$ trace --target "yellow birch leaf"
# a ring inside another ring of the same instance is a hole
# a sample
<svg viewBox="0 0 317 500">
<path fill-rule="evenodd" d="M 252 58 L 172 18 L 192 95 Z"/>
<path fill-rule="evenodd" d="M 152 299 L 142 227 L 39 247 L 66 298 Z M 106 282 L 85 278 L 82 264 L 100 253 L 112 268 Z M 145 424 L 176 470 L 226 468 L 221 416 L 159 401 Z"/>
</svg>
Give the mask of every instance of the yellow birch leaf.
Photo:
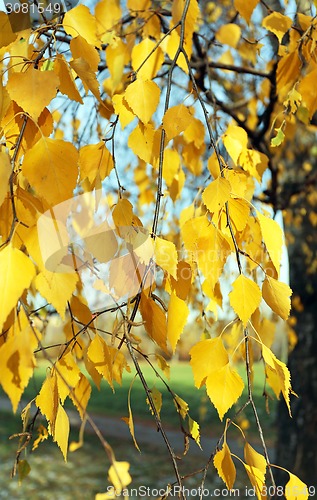
<svg viewBox="0 0 317 500">
<path fill-rule="evenodd" d="M 230 219 L 233 226 L 236 231 L 240 232 L 244 230 L 249 219 L 250 207 L 249 203 L 245 200 L 237 198 L 232 198 L 228 200 L 228 206 Z M 228 221 L 225 221 L 226 226 Z"/>
<path fill-rule="evenodd" d="M 262 500 L 266 499 L 266 495 L 262 495 L 262 493 L 264 482 L 263 474 L 261 470 L 260 470 L 256 467 L 252 467 L 247 464 L 243 463 L 244 466 L 250 481 L 252 485 L 258 499 L 258 500 Z"/>
<path fill-rule="evenodd" d="M 257 170 L 257 165 L 261 164 L 261 157 L 259 152 L 251 149 L 246 148 L 240 153 L 238 161 L 240 166 L 246 171 L 248 172 L 260 182 L 261 178 Z"/>
<path fill-rule="evenodd" d="M 186 401 L 185 401 L 177 395 L 175 395 L 173 401 L 178 413 L 180 414 L 183 419 L 185 419 L 188 413 L 189 409 L 189 407 Z"/>
<path fill-rule="evenodd" d="M 297 50 L 295 50 L 290 53 L 282 56 L 278 63 L 276 76 L 277 82 L 277 94 L 281 97 L 285 94 L 285 98 L 291 88 L 292 88 L 299 77 L 299 74 L 302 63 Z M 303 95 L 302 89 L 298 91 Z"/>
<path fill-rule="evenodd" d="M 131 133 L 128 140 L 128 145 L 132 150 L 139 158 L 147 163 L 156 164 L 159 153 L 161 130 L 155 131 L 152 124 L 144 124 L 141 122 L 139 122 L 136 127 Z"/>
<path fill-rule="evenodd" d="M 162 406 L 162 395 L 160 391 L 159 392 L 155 386 L 150 390 L 152 398 L 156 411 L 160 417 L 160 413 Z M 154 413 L 150 405 L 148 398 L 146 398 L 146 402 L 149 406 L 150 412 L 151 410 L 152 415 L 154 415 Z"/>
<path fill-rule="evenodd" d="M 94 362 L 90 360 L 89 356 L 88 355 L 88 348 L 84 348 L 84 354 L 83 356 L 86 370 L 94 382 L 99 391 L 100 389 L 100 385 L 102 378 L 102 374 L 96 370 L 96 367 Z"/>
<path fill-rule="evenodd" d="M 65 400 L 70 393 L 73 388 L 78 384 L 80 377 L 80 371 L 75 361 L 71 352 L 67 352 L 63 357 L 58 360 L 53 369 L 56 374 L 57 385 L 59 397 L 63 405 Z"/>
<path fill-rule="evenodd" d="M 172 347 L 173 352 L 175 352 L 176 346 L 179 339 L 187 322 L 189 311 L 187 304 L 177 296 L 175 292 L 172 292 L 169 303 L 168 307 L 167 324 L 167 336 L 170 343 Z"/>
<path fill-rule="evenodd" d="M 10 22 L 9 17 L 5 12 L 1 11 L 0 14 L 0 48 L 3 47 L 8 46 L 17 38 L 17 34 L 12 31 L 11 23 Z"/>
<path fill-rule="evenodd" d="M 144 80 L 152 80 L 156 75 L 160 69 L 164 61 L 164 55 L 160 47 L 156 48 L 156 49 L 148 59 L 147 58 L 150 53 L 156 45 L 154 41 L 148 38 L 144 38 L 138 45 L 133 46 L 131 57 L 132 67 L 136 72 L 141 65 L 146 59 L 146 61 L 137 73 L 137 78 L 140 78 Z"/>
<path fill-rule="evenodd" d="M 289 17 L 284 15 L 279 12 L 273 12 L 265 17 L 262 22 L 262 26 L 271 32 L 275 34 L 279 41 L 280 44 L 284 35 L 288 32 L 291 27 L 293 23 L 292 19 Z"/>
<path fill-rule="evenodd" d="M 121 125 L 122 130 L 123 129 L 130 123 L 135 119 L 135 115 L 132 111 L 128 104 L 125 100 L 123 94 L 115 94 L 112 99 L 112 102 L 114 107 L 115 113 L 119 116 L 119 120 Z"/>
<path fill-rule="evenodd" d="M 163 311 L 154 301 L 152 298 L 146 296 L 144 291 L 141 296 L 140 309 L 141 315 L 145 323 L 144 327 L 149 336 L 161 347 L 164 352 L 168 352 L 166 344 L 167 338 L 167 326 L 165 313 Z"/>
<path fill-rule="evenodd" d="M 78 384 L 71 390 L 70 397 L 77 409 L 82 420 L 84 419 L 85 414 L 88 402 L 90 398 L 91 392 L 91 386 L 89 380 L 80 372 Z"/>
<path fill-rule="evenodd" d="M 295 87 L 293 87 L 287 95 L 287 96 L 283 104 L 285 107 L 290 109 L 291 113 L 295 113 L 299 107 L 301 103 L 302 99 L 302 95 L 297 91 Z"/>
<path fill-rule="evenodd" d="M 237 24 L 229 23 L 230 24 L 225 24 L 220 27 L 216 33 L 216 38 L 219 43 L 231 46 L 232 48 L 236 48 L 240 39 L 241 33 L 241 28 Z"/>
<path fill-rule="evenodd" d="M 200 448 L 203 449 L 201 448 L 200 439 L 200 428 L 198 423 L 189 416 L 188 415 L 188 420 L 189 432 L 191 436 L 195 441 Z"/>
<path fill-rule="evenodd" d="M 160 89 L 156 83 L 148 80 L 144 81 L 140 79 L 138 79 L 130 84 L 127 88 L 125 92 L 124 97 L 130 107 L 135 115 L 145 124 L 149 122 L 158 105 L 160 96 Z"/>
<path fill-rule="evenodd" d="M 280 282 L 272 277 L 266 276 L 262 286 L 262 294 L 265 301 L 274 312 L 279 315 L 282 319 L 286 320 L 289 316 L 290 312 L 291 304 L 290 296 L 292 295 L 292 290 L 287 284 Z"/>
<path fill-rule="evenodd" d="M 30 325 L 23 326 L 19 317 L 17 321 L 8 332 L 6 342 L 0 346 L 0 383 L 3 389 L 10 398 L 14 412 L 16 412 L 19 403 L 25 388 L 26 388 L 34 370 L 35 364 L 34 350 L 37 346 L 40 338 L 40 333 L 30 327 Z"/>
<path fill-rule="evenodd" d="M 127 0 L 127 6 L 129 10 L 134 11 L 144 11 L 150 8 L 150 0 Z"/>
<path fill-rule="evenodd" d="M 12 170 L 9 156 L 7 153 L 0 151 L 0 206 L 1 206 L 6 196 L 9 189 L 9 181 L 11 174 Z"/>
<path fill-rule="evenodd" d="M 288 473 L 290 478 L 288 482 L 285 487 L 285 496 L 286 500 L 308 500 L 309 496 L 309 491 L 307 485 L 303 482 L 295 475 L 289 472 Z"/>
<path fill-rule="evenodd" d="M 228 200 L 230 196 L 230 192 L 231 188 L 229 181 L 221 177 L 217 177 L 214 181 L 211 182 L 203 192 L 202 197 L 205 204 L 209 211 L 213 213 L 218 212 L 224 205 Z"/>
<path fill-rule="evenodd" d="M 301 81 L 298 86 L 298 89 L 302 97 L 303 102 L 309 111 L 309 116 L 311 120 L 317 108 L 317 99 L 316 92 L 314 92 L 314 88 L 317 76 L 317 68 L 307 74 Z"/>
<path fill-rule="evenodd" d="M 168 187 L 172 184 L 177 173 L 179 171 L 181 162 L 179 153 L 176 150 L 172 149 L 167 149 L 164 151 L 163 170 L 163 177 Z"/>
<path fill-rule="evenodd" d="M 222 449 L 217 452 L 214 457 L 213 462 L 216 469 L 220 477 L 225 483 L 228 489 L 231 490 L 235 482 L 236 476 L 236 469 L 231 456 L 230 450 L 226 442 L 224 442 Z"/>
<path fill-rule="evenodd" d="M 207 165 L 208 169 L 213 177 L 215 179 L 221 175 L 221 172 L 218 159 L 217 160 L 217 155 L 214 153 L 209 157 Z M 226 169 L 225 174 L 228 172 Z"/>
<path fill-rule="evenodd" d="M 0 120 L 1 122 L 6 113 L 10 105 L 11 101 L 10 97 L 5 87 L 4 88 L 0 82 Z M 1 11 L 0 13 L 1 15 Z"/>
<path fill-rule="evenodd" d="M 99 83 L 96 77 L 96 74 L 92 71 L 90 65 L 84 58 L 80 57 L 79 58 L 71 60 L 69 64 L 76 73 L 81 80 L 85 89 L 86 93 L 90 90 L 97 99 L 102 102 L 101 99 L 99 87 Z"/>
<path fill-rule="evenodd" d="M 124 78 L 123 77 L 125 65 L 129 62 L 129 53 L 128 46 L 120 39 L 114 44 L 109 44 L 106 50 L 106 59 L 110 75 L 111 75 L 111 88 L 113 93 L 119 88 L 123 87 Z"/>
<path fill-rule="evenodd" d="M 55 72 L 49 71 L 40 71 L 31 66 L 28 70 L 23 73 L 19 72 L 11 73 L 6 87 L 11 98 L 27 113 L 35 120 L 37 120 L 41 113 L 56 95 L 57 89 L 59 85 L 59 79 Z"/>
<path fill-rule="evenodd" d="M 168 379 L 170 379 L 170 365 L 169 365 L 164 357 L 156 353 L 155 352 L 155 356 L 159 367 L 167 378 Z"/>
<path fill-rule="evenodd" d="M 138 451 L 141 452 L 135 437 L 134 426 L 133 415 L 131 407 L 131 391 L 135 378 L 135 376 L 130 385 L 128 395 L 128 405 L 129 417 L 127 418 L 123 418 L 124 421 L 128 424 L 131 435 L 135 446 Z"/>
<path fill-rule="evenodd" d="M 243 0 L 234 0 L 234 6 L 235 8 L 244 19 L 249 23 L 250 20 L 253 12 L 255 8 L 259 2 L 259 0 L 251 0 L 247 1 Z"/>
<path fill-rule="evenodd" d="M 77 273 L 55 273 L 45 269 L 37 275 L 34 283 L 37 290 L 56 310 L 63 320 L 65 318 L 65 313 L 67 304 L 76 288 L 78 277 Z"/>
<path fill-rule="evenodd" d="M 71 39 L 70 44 L 70 49 L 72 54 L 73 60 L 81 57 L 87 61 L 90 67 L 93 72 L 97 72 L 98 68 L 98 65 L 100 61 L 100 57 L 98 52 L 94 46 L 88 43 L 86 39 L 79 35 L 75 38 Z"/>
<path fill-rule="evenodd" d="M 103 141 L 96 144 L 92 144 L 82 147 L 79 152 L 79 158 L 80 176 L 83 181 L 87 177 L 90 183 L 93 184 L 95 181 L 98 174 L 100 180 L 104 180 L 110 173 L 113 168 L 113 160 L 112 156 Z"/>
<path fill-rule="evenodd" d="M 178 171 L 175 175 L 172 182 L 169 187 L 169 190 L 170 196 L 173 202 L 175 202 L 180 196 L 185 183 L 185 174 L 181 167 L 180 167 Z"/>
<path fill-rule="evenodd" d="M 243 128 L 230 124 L 227 129 L 223 137 L 223 142 L 228 153 L 236 164 L 238 163 L 238 159 L 242 151 L 247 148 L 248 138 L 247 134 Z"/>
<path fill-rule="evenodd" d="M 166 133 L 167 137 L 167 141 L 169 141 L 181 133 L 188 128 L 192 121 L 193 117 L 188 107 L 182 104 L 179 104 L 168 109 L 164 115 L 163 120 L 163 127 Z"/>
<path fill-rule="evenodd" d="M 262 343 L 262 355 L 264 360 L 266 364 L 267 369 L 266 374 L 268 383 L 273 390 L 278 399 L 281 392 L 282 392 L 285 401 L 290 415 L 291 415 L 290 404 L 291 382 L 291 377 L 290 372 L 286 364 L 281 361 L 277 359 L 273 352 L 266 346 Z"/>
<path fill-rule="evenodd" d="M 214 314 L 216 321 L 218 317 L 218 307 L 222 307 L 222 296 L 219 282 L 218 281 L 214 287 L 213 288 L 210 284 L 208 280 L 205 280 L 202 285 L 202 289 L 204 293 L 210 300 L 206 308 L 207 311 L 211 311 Z"/>
<path fill-rule="evenodd" d="M 224 415 L 232 406 L 242 394 L 244 387 L 244 382 L 238 373 L 227 363 L 226 365 L 219 369 L 214 371 L 212 374 L 207 377 L 206 382 L 207 394 L 217 410 L 220 420 L 222 420 Z"/>
<path fill-rule="evenodd" d="M 194 144 L 196 148 L 200 148 L 204 143 L 205 137 L 205 128 L 203 123 L 199 119 L 192 117 L 192 118 L 189 125 L 188 126 L 184 131 L 183 136 L 186 142 L 189 143 L 194 143 Z"/>
<path fill-rule="evenodd" d="M 261 291 L 257 284 L 253 281 L 241 274 L 234 282 L 232 285 L 233 291 L 229 293 L 229 297 L 230 303 L 236 313 L 239 317 L 243 323 L 245 328 L 251 316 L 260 304 L 262 296 Z"/>
<path fill-rule="evenodd" d="M 35 268 L 31 260 L 22 252 L 16 248 L 15 249 L 10 242 L 7 246 L 0 250 L 0 274 L 1 278 L 0 297 L 0 331 L 1 331 L 4 323 L 11 310 L 16 306 L 17 302 L 24 290 L 29 287 L 35 274 Z"/>
<path fill-rule="evenodd" d="M 190 362 L 194 376 L 195 386 L 198 388 L 205 384 L 207 377 L 216 371 L 226 366 L 229 360 L 227 352 L 220 337 L 213 339 L 208 339 L 198 342 L 190 351 L 191 360 Z"/>
<path fill-rule="evenodd" d="M 81 97 L 75 82 L 74 78 L 70 69 L 69 64 L 65 59 L 63 55 L 57 54 L 55 59 L 54 66 L 54 71 L 57 75 L 59 79 L 59 83 L 58 87 L 59 91 L 65 95 L 67 95 L 70 99 L 83 104 L 83 101 Z"/>
<path fill-rule="evenodd" d="M 168 55 L 171 60 L 174 60 L 180 45 L 180 38 L 179 33 L 174 29 L 167 38 L 165 44 L 163 40 L 162 46 Z M 180 68 L 188 75 L 188 66 L 185 58 L 183 53 L 180 53 L 177 58 L 176 64 Z M 188 58 L 191 55 L 187 52 Z M 192 49 L 190 46 L 190 52 Z"/>
<path fill-rule="evenodd" d="M 255 489 L 255 491 L 259 500 L 263 500 L 263 496 L 261 495 L 263 487 L 265 481 L 265 477 L 267 464 L 266 460 L 263 455 L 259 454 L 253 447 L 246 442 L 244 448 L 244 457 L 246 462 L 245 467 L 251 483 Z"/>
<path fill-rule="evenodd" d="M 49 374 L 43 383 L 41 389 L 38 395 L 35 400 L 35 405 L 39 408 L 41 412 L 46 418 L 49 423 L 49 429 L 51 434 L 53 435 L 58 408 L 58 397 L 56 377 Z"/>
<path fill-rule="evenodd" d="M 122 227 L 123 228 L 128 227 L 132 225 L 133 215 L 133 207 L 131 203 L 126 199 L 120 198 L 113 211 L 113 220 L 115 224 L 118 228 Z"/>
<path fill-rule="evenodd" d="M 78 174 L 77 160 L 78 156 L 77 150 L 71 143 L 61 140 L 42 137 L 31 149 L 26 152 L 22 166 L 23 175 L 27 178 L 32 186 L 40 197 L 46 200 L 49 204 L 54 205 L 71 198 L 75 187 Z"/>
<path fill-rule="evenodd" d="M 177 268 L 177 281 L 171 276 L 171 281 L 172 287 L 175 292 L 180 299 L 185 300 L 187 298 L 191 288 L 192 276 L 192 270 L 190 266 L 187 262 L 183 261 L 179 261 Z"/>
<path fill-rule="evenodd" d="M 40 425 L 37 430 L 38 434 L 38 437 L 34 440 L 32 448 L 32 451 L 35 451 L 40 443 L 45 441 L 49 436 L 47 429 L 42 425 Z"/>
<path fill-rule="evenodd" d="M 74 38 L 80 35 L 90 44 L 93 46 L 98 46 L 99 44 L 96 34 L 96 29 L 97 29 L 95 17 L 91 14 L 89 8 L 84 5 L 79 5 L 69 11 L 64 15 L 63 24 L 64 29 L 67 34 Z"/>
<path fill-rule="evenodd" d="M 184 43 L 185 49 L 189 59 L 190 59 L 192 52 L 192 43 L 193 33 L 195 29 L 196 24 L 198 21 L 198 17 L 200 12 L 198 2 L 197 0 L 190 0 L 187 12 L 185 19 L 184 28 Z M 172 4 L 172 22 L 176 25 L 182 18 L 184 10 L 185 4 L 185 0 L 174 0 Z M 175 30 L 173 33 L 177 33 Z M 179 64 L 179 58 L 177 62 Z"/>
<path fill-rule="evenodd" d="M 113 380 L 121 384 L 122 378 L 122 373 L 124 368 L 128 369 L 128 365 L 122 352 L 115 348 L 108 345 L 100 335 L 96 334 L 94 338 L 91 342 L 88 349 L 87 354 L 90 360 L 94 365 L 95 368 L 107 381 L 113 390 L 114 389 Z"/>
<path fill-rule="evenodd" d="M 58 445 L 62 452 L 65 461 L 67 461 L 68 440 L 69 438 L 69 419 L 66 412 L 63 407 L 59 404 L 58 406 L 55 424 L 55 429 L 53 435 L 53 439 Z"/>
<path fill-rule="evenodd" d="M 103 43 L 109 43 L 107 38 L 109 35 L 108 30 L 111 30 L 122 17 L 122 12 L 119 0 L 101 0 L 96 4 L 95 11 L 95 16 L 97 24 L 97 30 L 98 36 Z"/>
<path fill-rule="evenodd" d="M 256 213 L 261 228 L 262 238 L 264 242 L 272 262 L 276 270 L 277 274 L 279 274 L 281 258 L 282 256 L 282 249 L 284 241 L 282 229 L 276 221 L 263 215 L 257 211 Z"/>
<path fill-rule="evenodd" d="M 110 467 L 108 473 L 108 479 L 113 485 L 117 494 L 124 488 L 131 483 L 132 479 L 128 471 L 130 467 L 129 463 L 124 461 L 114 461 Z"/>
<path fill-rule="evenodd" d="M 155 241 L 154 252 L 155 260 L 156 264 L 166 271 L 177 280 L 177 271 L 178 257 L 176 248 L 174 243 L 159 237 L 156 237 Z"/>
</svg>

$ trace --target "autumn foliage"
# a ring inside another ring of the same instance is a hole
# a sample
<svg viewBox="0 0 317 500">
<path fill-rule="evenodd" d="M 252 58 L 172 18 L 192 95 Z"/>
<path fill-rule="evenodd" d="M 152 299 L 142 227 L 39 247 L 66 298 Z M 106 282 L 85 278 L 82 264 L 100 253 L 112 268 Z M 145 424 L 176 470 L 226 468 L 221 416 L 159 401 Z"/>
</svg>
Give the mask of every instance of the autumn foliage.
<svg viewBox="0 0 317 500">
<path fill-rule="evenodd" d="M 282 12 L 273 12 L 257 0 L 216 2 L 129 0 L 100 0 L 92 10 L 81 4 L 49 21 L 43 18 L 31 28 L 13 31 L 9 16 L 0 11 L 0 51 L 2 82 L 0 89 L 0 235 L 0 304 L 0 383 L 16 412 L 40 356 L 50 367 L 40 391 L 22 412 L 24 430 L 34 406 L 46 420 L 45 428 L 33 422 L 35 446 L 50 434 L 67 460 L 70 421 L 63 405 L 69 397 L 83 420 L 89 419 L 90 386 L 104 379 L 114 389 L 126 370 L 134 370 L 142 380 L 148 404 L 159 429 L 165 437 L 158 400 L 147 387 L 137 353 L 149 360 L 143 343 L 146 336 L 152 339 L 153 366 L 163 378 L 167 375 L 167 360 L 176 349 L 190 315 L 196 318 L 202 333 L 188 351 L 196 387 L 203 387 L 222 421 L 230 408 L 251 404 L 264 451 L 259 453 L 245 440 L 244 455 L 232 457 L 228 432 L 232 420 L 224 421 L 224 432 L 205 469 L 214 466 L 228 489 L 235 487 L 237 459 L 242 463 L 259 499 L 264 485 L 274 485 L 274 467 L 271 462 L 252 395 L 252 369 L 254 360 L 262 359 L 267 384 L 289 409 L 292 391 L 289 368 L 271 350 L 274 338 L 266 325 L 278 317 L 285 321 L 290 315 L 292 290 L 280 277 L 284 235 L 275 215 L 279 207 L 276 198 L 266 199 L 263 191 L 269 191 L 276 182 L 275 156 L 281 159 L 286 139 L 291 138 L 297 122 L 308 127 L 317 107 L 314 87 L 316 79 L 316 19 L 299 12 L 295 19 Z M 44 345 L 46 319 L 54 311 L 65 321 L 64 336 L 56 359 Z M 101 438 L 109 459 L 109 480 L 119 491 L 131 481 L 128 462 L 118 462 L 105 437 Z M 175 408 L 189 437 L 200 445 L 199 423 L 191 419 L 187 403 L 174 394 Z M 290 471 L 286 499 L 309 498 L 306 486 Z M 241 398 L 245 384 L 236 367 L 241 358 L 246 366 L 248 400 Z M 228 326 L 221 332 L 214 328 L 222 307 L 226 312 Z M 168 448 L 177 484 L 182 485 L 174 451 Z M 100 320 L 111 317 L 112 330 L 106 334 L 100 329 Z M 270 49 L 278 43 L 278 60 L 271 62 Z M 136 446 L 131 408 L 127 422 Z M 98 297 L 98 309 L 93 307 L 92 295 Z M 300 498 L 293 493 L 295 487 L 302 492 Z"/>
</svg>

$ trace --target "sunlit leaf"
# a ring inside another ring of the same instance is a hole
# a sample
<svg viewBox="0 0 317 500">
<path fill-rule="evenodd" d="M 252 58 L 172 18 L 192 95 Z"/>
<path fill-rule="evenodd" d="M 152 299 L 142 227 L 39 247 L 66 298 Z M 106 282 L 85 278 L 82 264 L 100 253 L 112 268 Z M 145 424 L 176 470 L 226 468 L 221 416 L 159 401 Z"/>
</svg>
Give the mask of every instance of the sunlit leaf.
<svg viewBox="0 0 317 500">
<path fill-rule="evenodd" d="M 292 295 L 292 291 L 290 287 L 284 283 L 280 282 L 269 276 L 266 276 L 262 286 L 262 294 L 264 299 L 271 309 L 283 319 L 286 320 L 290 313 L 291 303 L 290 296 Z"/>
<path fill-rule="evenodd" d="M 136 71 L 141 67 L 137 73 L 137 77 L 146 80 L 150 80 L 154 78 L 160 69 L 164 61 L 164 55 L 160 47 L 157 47 L 153 53 L 149 58 L 148 56 L 153 49 L 154 49 L 156 45 L 154 41 L 148 38 L 142 40 L 142 42 L 134 46 L 131 56 L 133 70 Z M 144 63 L 145 59 L 147 61 Z"/>
<path fill-rule="evenodd" d="M 168 141 L 177 136 L 186 129 L 190 125 L 193 118 L 189 108 L 182 104 L 179 104 L 168 109 L 165 114 L 163 120 L 163 127 L 166 133 Z"/>
<path fill-rule="evenodd" d="M 229 199 L 231 187 L 229 181 L 221 177 L 217 177 L 214 181 L 209 184 L 202 194 L 203 200 L 209 211 L 214 213 L 219 211 Z"/>
<path fill-rule="evenodd" d="M 172 347 L 173 352 L 175 352 L 176 346 L 179 339 L 187 322 L 189 311 L 187 304 L 177 296 L 175 292 L 172 292 L 169 303 L 168 307 L 167 322 L 167 336 L 170 343 Z"/>
<path fill-rule="evenodd" d="M 9 190 L 9 180 L 12 170 L 9 155 L 6 153 L 1 151 L 0 154 L 0 206 L 1 206 Z"/>
<path fill-rule="evenodd" d="M 257 211 L 257 217 L 260 224 L 262 235 L 263 240 L 277 273 L 279 273 L 282 254 L 282 249 L 284 241 L 283 236 L 283 232 L 281 228 L 278 223 L 274 220 L 270 218 L 263 215 Z"/>
<path fill-rule="evenodd" d="M 67 460 L 68 441 L 69 435 L 69 419 L 66 412 L 62 406 L 58 404 L 58 407 L 55 424 L 55 429 L 53 435 L 53 439 L 58 445 L 61 450 L 65 460 L 66 462 Z"/>
<path fill-rule="evenodd" d="M 166 316 L 164 312 L 160 306 L 154 302 L 152 298 L 146 296 L 144 292 L 142 294 L 140 306 L 140 311 L 143 319 L 145 323 L 144 325 L 145 329 L 148 334 L 163 350 L 163 351 L 167 352 L 167 348 L 166 344 L 167 338 L 167 325 Z"/>
<path fill-rule="evenodd" d="M 53 205 L 72 197 L 73 191 L 75 187 L 78 174 L 78 169 L 77 164 L 78 154 L 76 149 L 71 143 L 60 140 L 42 137 L 26 154 L 22 166 L 22 171 L 36 191 L 39 196 L 45 199 L 49 203 Z"/>
<path fill-rule="evenodd" d="M 154 251 L 156 264 L 169 273 L 176 279 L 177 275 L 177 268 L 178 258 L 176 248 L 174 243 L 159 237 L 156 237 Z"/>
<path fill-rule="evenodd" d="M 157 84 L 153 81 L 137 79 L 137 80 L 130 84 L 127 88 L 125 92 L 124 97 L 129 106 L 135 115 L 146 125 L 150 120 L 157 107 L 159 101 L 160 95 L 160 90 Z"/>
<path fill-rule="evenodd" d="M 0 250 L 0 273 L 1 277 L 0 298 L 1 307 L 0 310 L 0 326 L 1 330 L 6 319 L 12 308 L 16 306 L 17 302 L 24 290 L 28 288 L 35 274 L 35 268 L 31 260 L 22 252 L 10 244 Z"/>
<path fill-rule="evenodd" d="M 63 320 L 65 317 L 67 303 L 70 299 L 72 294 L 75 290 L 78 279 L 78 275 L 75 273 L 57 273 L 49 271 L 45 269 L 36 276 L 35 281 L 35 286 L 39 293 L 54 307 Z"/>
<path fill-rule="evenodd" d="M 132 479 L 129 473 L 130 464 L 128 462 L 120 461 L 114 461 L 110 467 L 108 473 L 108 478 L 115 488 L 116 492 L 121 492 L 123 488 L 124 488 L 131 483 Z"/>
<path fill-rule="evenodd" d="M 214 457 L 213 462 L 216 469 L 220 477 L 225 483 L 228 489 L 232 489 L 235 482 L 236 476 L 236 469 L 232 459 L 230 450 L 226 442 L 224 442 L 222 449 L 217 451 Z"/>
<path fill-rule="evenodd" d="M 278 39 L 281 44 L 282 39 L 285 34 L 289 30 L 293 23 L 292 19 L 289 17 L 284 15 L 279 12 L 273 12 L 264 18 L 262 23 L 263 27 L 270 31 L 274 33 Z"/>
<path fill-rule="evenodd" d="M 234 282 L 232 285 L 233 290 L 229 293 L 229 297 L 230 303 L 234 310 L 242 321 L 244 326 L 246 326 L 253 313 L 259 305 L 261 301 L 262 296 L 261 291 L 257 284 L 253 281 L 241 274 Z"/>
<path fill-rule="evenodd" d="M 96 35 L 96 31 L 97 27 L 95 18 L 90 12 L 88 7 L 84 5 L 79 5 L 65 13 L 63 20 L 63 25 L 65 32 L 75 38 L 79 35 L 84 38 L 87 42 L 93 46 L 97 46 L 99 42 Z"/>
<path fill-rule="evenodd" d="M 309 497 L 309 490 L 306 484 L 300 480 L 297 476 L 289 472 L 289 480 L 286 485 L 285 488 L 285 496 L 286 500 L 307 500 Z"/>
<path fill-rule="evenodd" d="M 217 370 L 213 371 L 213 373 L 207 377 L 206 382 L 207 393 L 218 412 L 220 420 L 222 420 L 224 415 L 233 405 L 241 395 L 244 387 L 244 383 L 240 375 L 228 364 Z"/>
<path fill-rule="evenodd" d="M 228 362 L 228 355 L 226 350 L 220 337 L 213 339 L 209 339 L 198 342 L 190 351 L 191 361 L 190 361 L 194 375 L 195 385 L 198 388 L 205 384 L 206 378 L 214 372 L 226 366 Z"/>
<path fill-rule="evenodd" d="M 8 81 L 7 89 L 12 100 L 13 100 L 27 113 L 35 120 L 36 120 L 44 109 L 51 101 L 55 97 L 59 83 L 59 78 L 53 71 L 41 71 L 34 69 L 32 65 L 28 70 L 23 73 L 12 73 Z"/>
</svg>

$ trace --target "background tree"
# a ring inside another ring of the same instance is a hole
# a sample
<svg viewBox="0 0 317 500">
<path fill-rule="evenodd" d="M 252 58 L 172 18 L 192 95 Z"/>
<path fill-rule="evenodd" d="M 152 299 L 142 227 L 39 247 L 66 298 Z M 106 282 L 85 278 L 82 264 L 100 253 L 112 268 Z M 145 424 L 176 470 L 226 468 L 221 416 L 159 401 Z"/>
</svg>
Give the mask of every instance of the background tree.
<svg viewBox="0 0 317 500">
<path fill-rule="evenodd" d="M 178 486 L 185 484 L 160 417 L 161 398 L 149 389 L 137 356 L 166 372 L 164 357 L 174 352 L 191 312 L 197 315 L 202 335 L 189 351 L 196 387 L 204 386 L 221 419 L 239 399 L 237 415 L 225 423 L 224 431 L 205 468 L 206 475 L 211 462 L 228 488 L 234 487 L 237 461 L 241 461 L 259 499 L 264 485 L 280 486 L 279 468 L 272 466 L 252 392 L 253 361 L 260 357 L 266 377 L 265 397 L 270 389 L 276 397 L 282 396 L 284 409 L 279 412 L 278 466 L 287 468 L 285 498 L 308 497 L 307 488 L 294 473 L 313 486 L 316 468 L 311 443 L 315 451 L 316 389 L 314 336 L 315 246 L 311 230 L 316 226 L 314 141 L 316 54 L 315 6 L 301 13 L 294 2 L 269 4 L 259 0 L 216 3 L 187 0 L 157 2 L 148 0 L 100 1 L 91 10 L 82 4 L 63 14 L 59 8 L 26 5 L 0 13 L 1 99 L 1 156 L 0 225 L 1 235 L 0 268 L 3 281 L 1 292 L 0 382 L 16 410 L 36 364 L 35 353 L 41 352 L 51 367 L 40 391 L 23 413 L 24 429 L 20 450 L 33 438 L 39 413 L 47 419 L 47 428 L 38 432 L 37 443 L 50 434 L 67 459 L 69 423 L 63 404 L 69 396 L 83 420 L 87 418 L 99 436 L 110 460 L 109 479 L 119 491 L 130 482 L 127 462 L 119 462 L 86 410 L 92 383 L 98 385 L 103 377 L 112 387 L 132 365 L 143 384 L 148 403 L 167 448 Z M 273 340 L 261 303 L 263 299 L 275 314 L 284 320 L 289 317 L 291 289 L 280 280 L 283 234 L 274 217 L 282 209 L 289 234 L 295 327 L 299 338 L 290 358 L 294 389 L 300 398 L 291 397 L 290 370 L 271 351 Z M 229 429 L 246 406 L 251 406 L 264 453 L 257 453 L 246 441 L 243 460 L 231 454 Z M 66 321 L 65 338 L 56 357 L 52 357 L 33 318 L 43 300 L 48 304 L 40 308 L 42 321 L 52 308 Z M 190 418 L 188 405 L 171 391 L 182 431 L 199 444 L 199 424 Z M 217 320 L 219 306 L 228 310 L 228 326 L 216 337 L 210 325 Z M 245 384 L 233 365 L 244 358 L 248 390 L 247 401 L 239 400 Z M 145 348 L 141 326 L 159 349 L 153 364 Z M 114 317 L 108 331 L 100 327 L 100 319 Z M 230 270 L 230 296 L 223 282 Z M 133 419 L 130 411 L 127 421 L 134 440 Z M 293 425 L 284 422 L 293 409 Z M 32 405 L 37 408 L 34 418 L 28 415 Z M 30 23 L 37 10 L 40 22 Z"/>
</svg>

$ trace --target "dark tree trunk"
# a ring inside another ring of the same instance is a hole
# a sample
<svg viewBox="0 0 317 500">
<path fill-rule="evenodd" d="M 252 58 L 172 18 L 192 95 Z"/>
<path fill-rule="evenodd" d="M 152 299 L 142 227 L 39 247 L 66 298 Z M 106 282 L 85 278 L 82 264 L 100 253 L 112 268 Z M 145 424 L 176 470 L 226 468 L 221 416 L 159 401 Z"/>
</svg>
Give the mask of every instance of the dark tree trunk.
<svg viewBox="0 0 317 500">
<path fill-rule="evenodd" d="M 290 283 L 293 290 L 293 297 L 300 297 L 303 310 L 295 310 L 291 313 L 296 317 L 297 321 L 295 329 L 298 337 L 298 343 L 289 358 L 288 366 L 291 372 L 293 390 L 299 397 L 291 396 L 292 419 L 290 418 L 285 404 L 281 400 L 278 413 L 278 434 L 276 463 L 284 467 L 296 475 L 309 486 L 317 486 L 317 292 L 316 251 L 317 246 L 316 235 L 316 229 L 310 224 L 309 219 L 305 216 L 297 229 L 291 228 L 292 235 L 294 239 L 289 249 L 290 253 Z M 277 485 L 284 485 L 288 480 L 288 476 L 279 471 L 275 474 L 277 481 Z"/>
</svg>

